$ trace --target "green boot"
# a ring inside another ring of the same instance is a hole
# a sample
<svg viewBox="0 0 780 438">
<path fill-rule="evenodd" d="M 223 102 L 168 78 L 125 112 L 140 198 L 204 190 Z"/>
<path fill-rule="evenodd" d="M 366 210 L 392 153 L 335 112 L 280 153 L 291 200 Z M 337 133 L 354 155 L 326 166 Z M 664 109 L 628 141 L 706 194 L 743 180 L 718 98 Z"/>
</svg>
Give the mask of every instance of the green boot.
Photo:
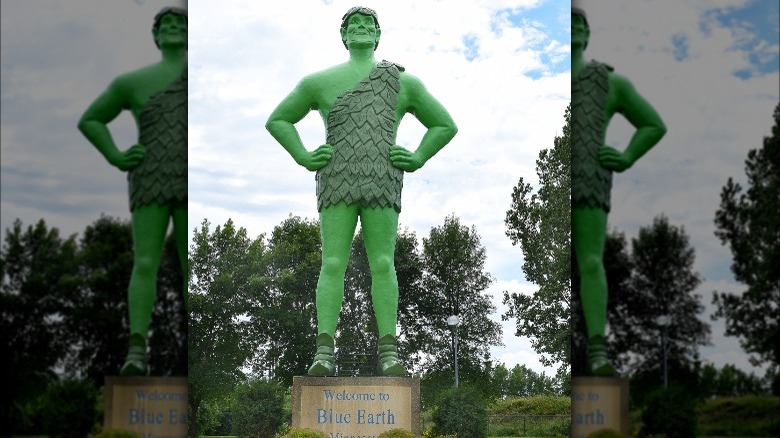
<svg viewBox="0 0 780 438">
<path fill-rule="evenodd" d="M 308 375 L 319 376 L 331 376 L 335 375 L 334 341 L 332 336 L 326 333 L 322 333 L 317 336 L 316 340 L 317 352 L 314 358 L 314 362 L 308 370 Z"/>
<path fill-rule="evenodd" d="M 406 376 L 407 374 L 405 369 L 398 357 L 397 348 L 397 338 L 393 335 L 385 335 L 378 341 L 378 353 L 377 374 L 381 376 Z"/>
<path fill-rule="evenodd" d="M 147 374 L 146 340 L 144 338 L 140 333 L 131 333 L 129 340 L 129 351 L 125 362 L 120 371 L 120 376 L 142 376 Z"/>
<path fill-rule="evenodd" d="M 597 335 L 592 337 L 588 341 L 587 358 L 588 370 L 591 376 L 609 377 L 616 376 L 616 371 L 610 363 L 607 357 L 606 346 L 606 342 L 603 335 Z"/>
</svg>

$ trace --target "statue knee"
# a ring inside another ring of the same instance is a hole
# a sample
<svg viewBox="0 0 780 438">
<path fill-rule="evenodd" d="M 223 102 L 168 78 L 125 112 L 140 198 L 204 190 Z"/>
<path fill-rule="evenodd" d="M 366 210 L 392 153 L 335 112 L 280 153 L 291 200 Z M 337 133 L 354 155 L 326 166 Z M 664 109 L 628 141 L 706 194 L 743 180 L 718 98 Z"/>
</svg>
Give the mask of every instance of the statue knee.
<svg viewBox="0 0 780 438">
<path fill-rule="evenodd" d="M 145 276 L 152 277 L 156 276 L 157 271 L 159 267 L 159 261 L 152 257 L 136 256 L 134 259 L 134 274 Z"/>
<path fill-rule="evenodd" d="M 603 265 L 603 258 L 596 256 L 589 256 L 584 258 L 579 264 L 580 276 L 593 276 L 597 275 L 604 270 Z"/>
<path fill-rule="evenodd" d="M 370 269 L 372 277 L 377 276 L 382 276 L 395 275 L 394 260 L 392 256 L 381 256 L 383 257 L 378 257 L 372 260 L 370 264 Z"/>
<path fill-rule="evenodd" d="M 348 260 L 340 257 L 329 256 L 327 257 L 323 257 L 322 262 L 321 275 L 333 277 L 337 277 L 339 276 L 343 277 L 346 271 Z"/>
</svg>

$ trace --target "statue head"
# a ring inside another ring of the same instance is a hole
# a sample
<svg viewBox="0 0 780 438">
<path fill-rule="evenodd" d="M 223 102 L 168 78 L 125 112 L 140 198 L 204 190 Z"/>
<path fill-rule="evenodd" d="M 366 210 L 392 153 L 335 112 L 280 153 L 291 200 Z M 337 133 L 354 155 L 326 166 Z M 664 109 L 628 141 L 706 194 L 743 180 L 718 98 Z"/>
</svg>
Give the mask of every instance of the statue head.
<svg viewBox="0 0 780 438">
<path fill-rule="evenodd" d="M 585 10 L 578 6 L 579 2 L 573 2 L 571 9 L 571 18 L 572 46 L 581 45 L 584 51 L 587 47 L 590 34 L 589 24 L 587 20 L 587 16 Z"/>
<path fill-rule="evenodd" d="M 167 36 L 176 39 L 183 39 L 185 47 L 187 46 L 187 10 L 176 7 L 163 7 L 155 16 L 152 31 L 155 43 L 159 50 L 161 47 L 161 39 Z M 173 34 L 180 34 L 178 35 L 168 35 L 169 30 Z"/>
<path fill-rule="evenodd" d="M 381 31 L 377 14 L 374 10 L 366 7 L 357 6 L 349 9 L 346 14 L 342 17 L 341 30 L 340 29 L 343 44 L 348 50 L 351 43 L 362 44 L 367 44 L 369 39 L 374 45 L 374 51 L 378 46 Z"/>
</svg>

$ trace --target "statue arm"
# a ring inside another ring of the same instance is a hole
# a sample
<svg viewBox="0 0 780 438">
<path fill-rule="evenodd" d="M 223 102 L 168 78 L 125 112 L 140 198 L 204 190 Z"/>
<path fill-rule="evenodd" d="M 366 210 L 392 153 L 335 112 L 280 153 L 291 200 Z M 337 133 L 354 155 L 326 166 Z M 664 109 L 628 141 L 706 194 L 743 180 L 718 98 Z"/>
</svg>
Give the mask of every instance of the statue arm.
<svg viewBox="0 0 780 438">
<path fill-rule="evenodd" d="M 629 80 L 619 75 L 615 75 L 614 84 L 618 100 L 618 110 L 636 129 L 627 147 L 622 153 L 608 147 L 601 148 L 600 159 L 604 166 L 619 172 L 629 168 L 654 146 L 659 142 L 666 132 L 666 126 L 658 113 L 643 96 L 639 94 Z"/>
<path fill-rule="evenodd" d="M 269 117 L 265 125 L 270 134 L 278 141 L 297 163 L 311 171 L 324 167 L 332 156 L 332 147 L 326 144 L 321 146 L 311 153 L 304 146 L 297 130 L 295 124 L 306 116 L 310 110 L 315 107 L 312 91 L 311 79 L 304 78 L 296 87 L 274 110 Z"/>
<path fill-rule="evenodd" d="M 78 122 L 78 128 L 82 133 L 105 158 L 110 164 L 124 171 L 136 167 L 142 160 L 145 150 L 141 145 L 134 145 L 123 153 L 118 149 L 108 129 L 107 125 L 119 115 L 123 109 L 130 107 L 125 96 L 125 86 L 120 78 L 111 83 L 107 89 L 89 106 Z"/>
<path fill-rule="evenodd" d="M 407 112 L 412 113 L 427 129 L 417 149 L 413 153 L 400 146 L 391 146 L 390 157 L 393 165 L 408 172 L 413 172 L 421 167 L 440 150 L 450 142 L 457 132 L 457 127 L 451 116 L 444 106 L 429 92 L 421 81 L 412 75 L 404 74 L 401 85 L 409 101 Z"/>
</svg>

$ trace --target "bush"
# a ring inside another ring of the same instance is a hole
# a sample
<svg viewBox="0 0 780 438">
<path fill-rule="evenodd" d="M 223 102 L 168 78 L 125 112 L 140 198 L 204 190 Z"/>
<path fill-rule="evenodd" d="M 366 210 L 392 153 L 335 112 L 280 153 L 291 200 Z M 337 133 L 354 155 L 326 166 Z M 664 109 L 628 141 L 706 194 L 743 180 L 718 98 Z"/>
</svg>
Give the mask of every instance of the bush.
<svg viewBox="0 0 780 438">
<path fill-rule="evenodd" d="M 613 429 L 601 429 L 587 435 L 587 438 L 626 438 L 626 435 L 620 432 Z"/>
<path fill-rule="evenodd" d="M 669 438 L 679 438 L 696 436 L 696 401 L 693 395 L 683 387 L 672 386 L 667 389 L 656 390 L 648 396 L 647 403 L 642 413 L 643 428 L 640 436 L 646 436 L 656 434 L 664 434 Z"/>
<path fill-rule="evenodd" d="M 407 430 L 396 428 L 398 429 L 392 429 L 381 433 L 377 438 L 416 438 L 417 436 L 411 432 Z"/>
<path fill-rule="evenodd" d="M 487 423 L 486 404 L 479 393 L 469 388 L 452 388 L 443 394 L 438 405 L 434 410 L 432 417 L 435 424 L 434 432 L 438 434 L 456 434 L 461 437 L 478 438 L 485 438 L 487 434 Z"/>
<path fill-rule="evenodd" d="M 323 432 L 310 429 L 298 428 L 288 429 L 288 431 L 282 435 L 277 435 L 278 438 L 328 438 L 328 436 Z"/>
<path fill-rule="evenodd" d="M 140 438 L 139 434 L 135 432 L 122 429 L 102 429 L 98 434 L 93 437 L 96 438 Z"/>
<path fill-rule="evenodd" d="M 60 382 L 52 383 L 47 388 L 41 399 L 41 407 L 38 413 L 41 417 L 45 432 L 52 437 L 75 436 L 85 436 L 96 427 L 99 421 L 99 414 L 96 408 L 98 397 L 97 391 L 91 382 L 84 380 L 69 379 Z"/>
<path fill-rule="evenodd" d="M 232 429 L 234 435 L 245 437 L 270 437 L 275 435 L 285 420 L 283 407 L 284 397 L 284 389 L 276 382 L 257 379 L 236 387 L 231 409 Z"/>
</svg>

